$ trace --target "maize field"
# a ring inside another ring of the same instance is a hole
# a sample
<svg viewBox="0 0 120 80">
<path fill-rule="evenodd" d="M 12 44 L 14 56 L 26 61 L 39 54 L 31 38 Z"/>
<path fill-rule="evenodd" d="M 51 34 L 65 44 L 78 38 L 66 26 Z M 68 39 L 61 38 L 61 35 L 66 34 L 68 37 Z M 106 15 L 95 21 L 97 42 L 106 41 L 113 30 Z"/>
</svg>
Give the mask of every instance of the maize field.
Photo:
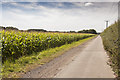
<svg viewBox="0 0 120 80">
<path fill-rule="evenodd" d="M 93 36 L 93 34 L 88 34 L 72 33 L 49 33 L 45 32 L 47 33 L 37 32 L 28 32 L 12 31 L 3 31 L 1 32 L 2 36 L 2 40 L 1 38 L 2 46 L 2 62 L 3 62 L 8 59 L 9 59 L 13 60 L 23 56 L 29 55 L 33 53 L 34 52 L 39 52 L 43 50 L 45 50 L 49 48 L 59 47 L 60 46 L 66 44 L 72 43 L 72 42 L 87 38 Z"/>
</svg>

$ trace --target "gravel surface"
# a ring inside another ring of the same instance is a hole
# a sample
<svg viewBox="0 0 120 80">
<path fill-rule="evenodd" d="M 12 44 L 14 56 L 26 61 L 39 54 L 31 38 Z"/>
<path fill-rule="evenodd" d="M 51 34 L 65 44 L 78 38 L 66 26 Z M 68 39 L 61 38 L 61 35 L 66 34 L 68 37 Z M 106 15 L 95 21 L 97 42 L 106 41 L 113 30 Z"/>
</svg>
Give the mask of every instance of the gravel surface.
<svg viewBox="0 0 120 80">
<path fill-rule="evenodd" d="M 103 48 L 102 41 L 99 35 L 97 38 L 94 38 L 88 41 L 87 42 L 80 45 L 71 49 L 60 56 L 45 64 L 39 67 L 28 72 L 27 72 L 20 77 L 24 78 L 55 78 L 102 78 L 114 78 L 113 73 L 110 67 L 106 63 L 108 59 L 106 54 Z"/>
</svg>

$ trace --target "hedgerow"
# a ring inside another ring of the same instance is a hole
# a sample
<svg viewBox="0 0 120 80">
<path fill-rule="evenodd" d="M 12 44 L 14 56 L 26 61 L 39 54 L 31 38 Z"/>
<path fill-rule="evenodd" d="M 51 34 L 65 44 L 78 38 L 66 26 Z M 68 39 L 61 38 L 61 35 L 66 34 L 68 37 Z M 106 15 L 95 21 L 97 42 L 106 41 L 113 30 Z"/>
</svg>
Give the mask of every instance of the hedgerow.
<svg viewBox="0 0 120 80">
<path fill-rule="evenodd" d="M 120 25 L 119 27 L 118 22 L 116 22 L 110 26 L 106 29 L 105 28 L 104 32 L 102 32 L 101 36 L 103 41 L 104 47 L 108 54 L 110 58 L 110 63 L 109 61 L 110 66 L 114 69 L 113 70 L 118 77 L 120 77 L 120 41 L 119 37 L 120 39 L 119 29 Z"/>
</svg>

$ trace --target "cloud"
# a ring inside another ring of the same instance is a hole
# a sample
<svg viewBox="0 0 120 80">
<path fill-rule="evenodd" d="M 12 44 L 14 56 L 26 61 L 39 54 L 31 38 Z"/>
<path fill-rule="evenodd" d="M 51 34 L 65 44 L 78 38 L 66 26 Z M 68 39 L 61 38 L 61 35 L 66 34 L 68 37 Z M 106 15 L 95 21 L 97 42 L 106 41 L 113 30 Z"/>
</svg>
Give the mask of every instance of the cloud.
<svg viewBox="0 0 120 80">
<path fill-rule="evenodd" d="M 82 2 L 73 2 L 72 4 L 78 7 L 83 7 L 84 5 L 84 3 Z"/>
<path fill-rule="evenodd" d="M 92 3 L 85 3 L 85 6 L 92 6 L 94 4 Z"/>
<path fill-rule="evenodd" d="M 8 6 L 4 5 L 3 8 L 3 21 L 2 25 L 7 26 L 15 26 L 19 28 L 20 29 L 38 28 L 49 30 L 57 30 L 62 31 L 73 30 L 77 31 L 82 29 L 86 29 L 93 28 L 97 30 L 98 31 L 102 31 L 100 30 L 104 29 L 104 21 L 106 18 L 107 11 L 109 10 L 111 3 L 104 3 L 106 4 L 100 3 L 94 3 L 94 6 L 90 7 L 86 7 L 85 8 L 84 3 L 77 2 L 79 3 L 74 2 L 72 3 L 33 3 L 35 2 L 29 3 L 25 3 L 26 2 L 22 3 L 10 3 L 10 5 Z M 8 2 L 7 5 L 9 4 Z M 113 13 L 112 11 L 111 13 Z M 97 21 L 96 19 L 97 17 Z M 101 6 L 103 7 L 100 7 Z M 117 11 L 116 12 L 117 14 Z M 111 14 L 110 15 L 111 17 Z"/>
<path fill-rule="evenodd" d="M 90 1 L 95 2 L 119 2 L 120 0 L 2 0 L 2 2 L 92 2 Z"/>
<path fill-rule="evenodd" d="M 46 9 L 46 7 L 38 4 L 38 2 L 3 2 L 3 7 L 5 7 L 8 9 L 9 8 L 10 10 L 12 6 L 12 9 L 27 10 L 39 10 Z M 8 7 L 6 7 L 6 6 L 7 6 Z"/>
</svg>

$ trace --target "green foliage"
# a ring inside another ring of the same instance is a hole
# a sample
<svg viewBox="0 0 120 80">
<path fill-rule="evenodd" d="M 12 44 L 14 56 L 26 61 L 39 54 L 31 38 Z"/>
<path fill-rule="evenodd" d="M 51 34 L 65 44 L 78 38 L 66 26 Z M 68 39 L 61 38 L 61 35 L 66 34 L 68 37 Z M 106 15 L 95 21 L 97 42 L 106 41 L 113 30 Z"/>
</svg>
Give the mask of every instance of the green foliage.
<svg viewBox="0 0 120 80">
<path fill-rule="evenodd" d="M 20 30 L 18 28 L 14 27 L 11 26 L 7 27 L 0 26 L 0 29 L 5 30 Z"/>
<path fill-rule="evenodd" d="M 73 42 L 70 44 L 66 44 L 59 47 L 51 48 L 50 48 L 46 50 L 44 50 L 40 52 L 34 53 L 36 54 L 32 53 L 32 55 L 23 56 L 18 59 L 17 59 L 13 62 L 9 60 L 7 60 L 3 63 L 5 64 L 2 64 L 2 78 L 17 78 L 19 77 L 19 73 L 23 73 L 27 72 L 35 67 L 31 67 L 35 65 L 36 66 L 45 64 L 45 63 L 50 61 L 55 58 L 63 54 L 70 49 L 79 45 L 86 42 L 87 41 L 95 37 L 96 36 L 92 36 L 92 37 L 87 38 L 74 42 Z"/>
<path fill-rule="evenodd" d="M 77 33 L 74 31 L 70 31 L 70 33 Z"/>
<path fill-rule="evenodd" d="M 106 29 L 105 28 L 104 32 L 102 32 L 101 36 L 102 38 L 105 50 L 107 50 L 110 57 L 110 63 L 112 64 L 110 64 L 112 67 L 117 76 L 120 76 L 120 64 L 119 66 L 120 62 L 120 46 L 119 48 L 120 43 L 119 45 L 120 42 L 118 30 L 118 22 L 116 22 L 110 26 Z"/>
<path fill-rule="evenodd" d="M 92 29 L 88 29 L 90 30 L 83 30 L 77 32 L 79 33 L 88 33 L 97 34 L 96 30 Z"/>
<path fill-rule="evenodd" d="M 60 46 L 68 43 L 72 43 L 72 42 L 76 41 L 89 37 L 90 37 L 94 35 L 86 34 L 76 34 L 72 33 L 74 34 L 62 33 L 47 33 L 31 32 L 32 33 L 27 32 L 13 31 L 2 31 L 2 62 L 3 62 L 8 59 L 13 60 L 13 61 L 18 58 L 23 56 L 32 54 L 33 52 L 36 53 L 34 52 L 39 52 L 43 50 L 45 50 L 49 48 L 52 48 Z"/>
<path fill-rule="evenodd" d="M 6 28 L 2 26 L 0 26 L 0 31 L 2 29 L 3 30 Z"/>
<path fill-rule="evenodd" d="M 46 30 L 42 29 L 29 29 L 26 31 L 35 31 L 40 32 L 38 31 L 44 32 L 48 32 Z"/>
</svg>

